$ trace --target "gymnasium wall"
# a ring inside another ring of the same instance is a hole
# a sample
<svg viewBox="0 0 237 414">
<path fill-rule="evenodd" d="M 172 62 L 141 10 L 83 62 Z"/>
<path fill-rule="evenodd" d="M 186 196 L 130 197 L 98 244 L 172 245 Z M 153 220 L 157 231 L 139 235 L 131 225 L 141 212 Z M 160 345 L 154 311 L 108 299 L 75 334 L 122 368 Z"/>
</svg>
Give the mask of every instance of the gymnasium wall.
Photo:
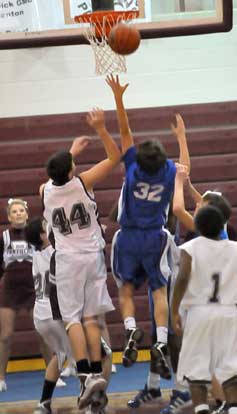
<svg viewBox="0 0 237 414">
<path fill-rule="evenodd" d="M 237 234 L 237 201 L 236 197 L 237 179 L 237 101 L 231 102 L 194 105 L 181 105 L 173 107 L 133 109 L 128 111 L 130 125 L 137 143 L 142 140 L 157 137 L 162 141 L 170 158 L 177 159 L 178 155 L 178 145 L 170 131 L 169 125 L 175 113 L 179 112 L 183 114 L 187 128 L 188 143 L 191 156 L 191 180 L 197 188 L 202 193 L 208 189 L 222 191 L 230 201 L 233 207 L 233 214 L 231 218 L 231 223 L 234 227 L 234 238 Z M 8 198 L 14 196 L 23 197 L 28 203 L 31 217 L 41 214 L 41 204 L 38 194 L 39 185 L 46 180 L 45 163 L 49 156 L 58 149 L 69 148 L 73 137 L 77 133 L 78 124 L 82 124 L 82 134 L 90 134 L 94 132 L 84 123 L 85 113 L 11 118 L 1 119 L 0 127 L 0 231 L 5 228 L 7 223 L 6 206 Z M 122 349 L 124 342 L 124 328 L 118 306 L 117 289 L 110 270 L 110 250 L 112 237 L 118 225 L 110 222 L 108 215 L 112 207 L 119 197 L 123 176 L 123 171 L 119 166 L 110 176 L 94 188 L 102 223 L 107 225 L 106 236 L 106 257 L 108 272 L 108 288 L 117 310 L 106 316 L 111 336 L 112 344 L 114 350 Z M 39 344 L 35 333 L 28 317 L 24 313 L 18 316 L 16 330 L 14 334 L 13 357 L 31 356 L 39 353 Z M 135 298 L 136 308 L 136 316 L 138 324 L 146 332 L 142 347 L 148 347 L 150 343 L 150 326 L 147 299 L 147 287 L 143 286 L 136 294 Z M 78 171 L 86 170 L 105 156 L 104 151 L 98 138 L 94 136 L 90 150 L 86 150 L 78 159 Z M 108 111 L 106 115 L 108 128 L 118 141 L 116 114 L 115 111 Z M 186 199 L 186 204 L 189 209 L 195 208 L 190 199 Z"/>
<path fill-rule="evenodd" d="M 237 66 L 237 15 L 235 14 L 235 26 L 231 33 L 143 41 L 138 51 L 127 59 L 128 73 L 122 76 L 123 80 L 132 83 L 126 93 L 126 104 L 127 108 L 153 107 L 170 105 L 228 101 L 236 100 L 237 94 L 236 72 Z M 93 106 L 97 105 L 107 109 L 114 109 L 112 96 L 102 77 L 96 77 L 94 73 L 94 61 L 93 52 L 89 46 L 76 46 L 0 51 L 0 117 L 14 117 L 28 115 L 81 112 L 87 111 Z"/>
</svg>

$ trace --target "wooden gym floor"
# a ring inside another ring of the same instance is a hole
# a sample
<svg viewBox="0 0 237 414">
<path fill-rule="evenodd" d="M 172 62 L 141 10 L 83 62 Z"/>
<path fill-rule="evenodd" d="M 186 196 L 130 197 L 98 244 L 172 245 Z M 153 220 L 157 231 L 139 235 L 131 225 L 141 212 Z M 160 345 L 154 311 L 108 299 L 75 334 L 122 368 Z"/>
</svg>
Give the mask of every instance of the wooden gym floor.
<svg viewBox="0 0 237 414">
<path fill-rule="evenodd" d="M 130 398 L 134 396 L 135 392 L 131 392 L 125 393 L 115 393 L 109 394 L 109 403 L 107 407 L 107 414 L 124 414 L 131 413 L 137 410 L 127 409 L 127 402 Z M 32 414 L 36 406 L 37 401 L 19 401 L 21 402 L 7 403 L 0 403 L 0 414 Z M 78 414 L 79 412 L 76 405 L 76 397 L 68 397 L 66 398 L 56 398 L 53 404 L 53 414 Z M 158 404 L 152 404 L 139 409 L 138 412 L 141 414 L 158 414 L 161 408 L 163 408 L 168 402 L 170 391 L 168 390 L 163 390 L 162 392 L 164 397 L 163 401 Z M 190 408 L 185 414 L 189 414 L 193 411 Z"/>
</svg>

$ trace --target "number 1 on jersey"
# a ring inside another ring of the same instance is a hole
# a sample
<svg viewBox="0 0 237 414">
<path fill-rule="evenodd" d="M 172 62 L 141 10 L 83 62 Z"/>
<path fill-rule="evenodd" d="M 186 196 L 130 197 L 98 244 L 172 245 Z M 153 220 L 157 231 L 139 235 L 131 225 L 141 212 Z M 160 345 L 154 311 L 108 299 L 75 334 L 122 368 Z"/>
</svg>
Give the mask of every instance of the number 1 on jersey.
<svg viewBox="0 0 237 414">
<path fill-rule="evenodd" d="M 220 280 L 220 273 L 216 273 L 212 275 L 212 280 L 214 284 L 213 293 L 209 300 L 209 302 L 214 303 L 218 303 L 219 301 L 219 296 Z"/>
</svg>

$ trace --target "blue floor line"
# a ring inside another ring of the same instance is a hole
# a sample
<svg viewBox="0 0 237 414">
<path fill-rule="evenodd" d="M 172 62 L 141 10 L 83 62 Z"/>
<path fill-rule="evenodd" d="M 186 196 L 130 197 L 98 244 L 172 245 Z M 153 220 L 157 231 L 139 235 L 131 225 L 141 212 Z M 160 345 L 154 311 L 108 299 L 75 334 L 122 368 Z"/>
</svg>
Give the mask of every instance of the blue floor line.
<svg viewBox="0 0 237 414">
<path fill-rule="evenodd" d="M 8 391 L 0 393 L 0 402 L 9 402 L 29 400 L 38 400 L 41 395 L 42 386 L 44 379 L 45 371 L 34 371 L 32 372 L 12 373 L 7 375 L 6 379 L 8 388 Z M 120 365 L 116 365 L 117 369 L 117 373 L 112 375 L 108 390 L 109 393 L 124 392 L 134 391 L 143 388 L 149 368 L 149 363 L 136 363 L 132 368 L 127 369 Z M 74 377 L 64 379 L 68 386 L 61 388 L 56 388 L 54 395 L 54 397 L 60 397 L 77 396 L 79 392 L 78 383 L 77 379 Z M 173 380 L 169 381 L 161 380 L 161 388 L 165 389 L 173 387 Z"/>
</svg>

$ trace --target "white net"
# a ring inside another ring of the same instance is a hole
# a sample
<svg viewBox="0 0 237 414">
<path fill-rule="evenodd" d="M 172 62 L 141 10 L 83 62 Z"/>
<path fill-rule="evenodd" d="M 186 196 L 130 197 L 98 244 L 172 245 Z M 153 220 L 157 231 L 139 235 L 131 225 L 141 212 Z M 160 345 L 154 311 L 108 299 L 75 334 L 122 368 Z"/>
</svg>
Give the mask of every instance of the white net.
<svg viewBox="0 0 237 414">
<path fill-rule="evenodd" d="M 85 23 L 85 16 L 87 21 L 89 24 L 84 29 L 84 35 L 89 42 L 93 50 L 96 64 L 95 70 L 96 74 L 101 75 L 126 72 L 127 71 L 126 62 L 125 56 L 120 55 L 114 52 L 109 46 L 107 41 L 110 30 L 118 23 L 122 22 L 127 23 L 137 17 L 137 12 L 122 12 L 117 14 L 113 14 L 107 13 L 101 18 L 96 18 L 96 14 L 77 16 L 80 23 Z"/>
</svg>

